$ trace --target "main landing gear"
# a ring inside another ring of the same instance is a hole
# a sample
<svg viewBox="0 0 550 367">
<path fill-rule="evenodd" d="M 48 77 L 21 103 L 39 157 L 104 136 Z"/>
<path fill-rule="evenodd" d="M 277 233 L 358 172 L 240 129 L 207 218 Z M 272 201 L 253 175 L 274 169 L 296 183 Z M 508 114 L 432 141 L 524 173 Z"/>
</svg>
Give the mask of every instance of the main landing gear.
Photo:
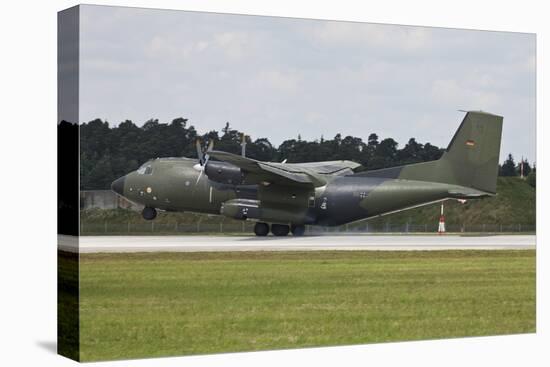
<svg viewBox="0 0 550 367">
<path fill-rule="evenodd" d="M 254 227 L 254 231 L 257 237 L 258 236 L 267 236 L 267 235 L 269 232 L 269 225 L 266 223 L 261 222 L 257 222 Z"/>
<path fill-rule="evenodd" d="M 271 232 L 276 236 L 287 236 L 289 232 L 289 227 L 288 225 L 276 224 L 272 224 L 271 227 Z"/>
<path fill-rule="evenodd" d="M 302 236 L 305 232 L 305 226 L 303 225 L 296 225 L 292 224 L 290 228 L 290 230 L 294 236 Z"/>
<path fill-rule="evenodd" d="M 271 224 L 271 232 L 275 236 L 287 236 L 291 231 L 294 236 L 302 236 L 305 231 L 305 225 L 294 225 L 294 224 L 290 226 L 282 224 Z M 261 222 L 257 222 L 254 227 L 254 233 L 258 236 L 267 236 L 269 232 L 270 227 L 267 223 Z"/>
<path fill-rule="evenodd" d="M 142 215 L 145 220 L 152 220 L 156 218 L 157 214 L 157 212 L 155 208 L 149 207 L 145 207 L 142 212 Z"/>
</svg>

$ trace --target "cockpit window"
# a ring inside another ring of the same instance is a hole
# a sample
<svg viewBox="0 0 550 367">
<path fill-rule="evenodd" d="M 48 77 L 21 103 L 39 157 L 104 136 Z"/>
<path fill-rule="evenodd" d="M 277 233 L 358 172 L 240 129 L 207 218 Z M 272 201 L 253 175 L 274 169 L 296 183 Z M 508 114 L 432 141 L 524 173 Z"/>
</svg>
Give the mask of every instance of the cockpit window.
<svg viewBox="0 0 550 367">
<path fill-rule="evenodd" d="M 152 166 L 149 164 L 145 164 L 147 165 L 142 165 L 137 171 L 138 174 L 142 174 L 151 175 L 153 171 Z"/>
</svg>

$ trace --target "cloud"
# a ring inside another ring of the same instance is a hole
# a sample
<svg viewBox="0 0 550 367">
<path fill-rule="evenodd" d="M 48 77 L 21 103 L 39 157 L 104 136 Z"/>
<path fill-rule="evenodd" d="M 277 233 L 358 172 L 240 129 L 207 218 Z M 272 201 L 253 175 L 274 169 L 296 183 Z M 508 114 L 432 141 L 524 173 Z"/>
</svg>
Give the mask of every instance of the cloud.
<svg viewBox="0 0 550 367">
<path fill-rule="evenodd" d="M 280 93 L 291 93 L 293 94 L 297 92 L 299 88 L 299 83 L 302 78 L 299 74 L 292 72 L 285 72 L 278 70 L 263 70 L 258 73 L 256 80 L 253 82 L 255 87 L 260 88 L 268 88 L 277 90 Z"/>
<path fill-rule="evenodd" d="M 214 38 L 216 43 L 223 51 L 229 60 L 234 61 L 239 61 L 243 59 L 252 46 L 252 41 L 250 36 L 244 33 L 240 32 L 225 32 L 215 35 Z"/>
<path fill-rule="evenodd" d="M 438 102 L 442 102 L 448 104 L 454 104 L 458 109 L 475 110 L 482 109 L 490 112 L 494 110 L 499 103 L 499 98 L 497 94 L 480 88 L 474 88 L 460 81 L 451 79 L 444 79 L 442 80 L 435 80 L 432 84 L 431 95 L 434 100 Z M 480 84 L 485 83 L 482 79 Z"/>
<path fill-rule="evenodd" d="M 188 58 L 193 57 L 207 50 L 210 44 L 207 40 L 199 40 L 188 42 L 182 39 L 176 39 L 172 37 L 158 36 L 154 36 L 146 45 L 144 53 L 151 58 L 167 58 L 179 62 L 185 62 Z"/>
<path fill-rule="evenodd" d="M 342 22 L 329 21 L 325 22 L 318 22 L 318 25 L 306 28 L 306 31 L 312 39 L 326 44 L 337 45 L 373 46 L 387 48 L 395 48 L 405 51 L 421 49 L 430 46 L 430 33 L 429 29 L 421 27 L 400 26 L 347 22 Z"/>
<path fill-rule="evenodd" d="M 367 138 L 373 131 L 383 138 L 391 136 L 403 145 L 412 136 L 445 147 L 462 117 L 456 109 L 481 109 L 505 115 L 502 151 L 527 156 L 534 162 L 535 100 L 535 39 L 533 35 L 434 28 L 201 13 L 93 6 L 83 6 L 81 28 L 80 116 L 83 122 L 100 116 L 116 123 L 129 118 L 139 124 L 152 117 L 167 121 L 179 116 L 187 117 L 200 132 L 222 128 L 225 121 L 255 137 L 268 137 L 275 145 L 300 133 L 304 139 L 316 139 L 322 134 L 328 138 L 339 133 Z"/>
</svg>

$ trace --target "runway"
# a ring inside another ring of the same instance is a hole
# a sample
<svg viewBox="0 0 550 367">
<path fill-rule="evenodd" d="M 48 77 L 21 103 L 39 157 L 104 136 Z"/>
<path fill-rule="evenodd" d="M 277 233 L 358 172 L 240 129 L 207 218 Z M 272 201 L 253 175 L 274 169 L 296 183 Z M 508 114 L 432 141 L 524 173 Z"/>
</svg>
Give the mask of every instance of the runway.
<svg viewBox="0 0 550 367">
<path fill-rule="evenodd" d="M 354 235 L 325 235 L 321 236 L 285 237 L 225 236 L 89 236 L 80 237 L 79 245 L 76 237 L 59 236 L 58 245 L 59 250 L 84 253 L 158 252 L 260 251 L 306 251 L 329 250 L 366 250 L 387 251 L 404 250 L 408 251 L 421 250 L 505 250 L 534 249 L 536 241 L 534 235 L 490 235 L 486 236 L 454 235 Z"/>
</svg>

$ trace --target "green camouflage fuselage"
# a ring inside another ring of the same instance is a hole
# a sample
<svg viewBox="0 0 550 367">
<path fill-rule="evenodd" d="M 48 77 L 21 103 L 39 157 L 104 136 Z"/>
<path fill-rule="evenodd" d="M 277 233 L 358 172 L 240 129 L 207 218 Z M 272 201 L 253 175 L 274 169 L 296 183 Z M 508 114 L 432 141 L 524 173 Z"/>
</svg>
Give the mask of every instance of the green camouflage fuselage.
<svg viewBox="0 0 550 367">
<path fill-rule="evenodd" d="M 223 214 L 239 219 L 251 219 L 274 223 L 338 225 L 391 212 L 450 198 L 466 198 L 453 192 L 465 189 L 454 185 L 396 178 L 374 177 L 358 174 L 332 177 L 325 186 L 310 189 L 299 187 L 288 187 L 273 185 L 232 185 L 213 182 L 206 176 L 193 168 L 196 163 L 195 159 L 179 158 L 167 158 L 150 161 L 152 174 L 141 174 L 133 172 L 125 176 L 121 194 L 129 200 L 146 206 L 168 211 L 186 211 L 213 214 Z M 235 207 L 234 213 L 227 210 L 228 203 L 236 199 L 243 199 L 239 202 L 249 208 L 249 215 L 243 215 L 241 206 Z M 252 214 L 252 209 L 257 209 L 256 214 Z"/>
</svg>

